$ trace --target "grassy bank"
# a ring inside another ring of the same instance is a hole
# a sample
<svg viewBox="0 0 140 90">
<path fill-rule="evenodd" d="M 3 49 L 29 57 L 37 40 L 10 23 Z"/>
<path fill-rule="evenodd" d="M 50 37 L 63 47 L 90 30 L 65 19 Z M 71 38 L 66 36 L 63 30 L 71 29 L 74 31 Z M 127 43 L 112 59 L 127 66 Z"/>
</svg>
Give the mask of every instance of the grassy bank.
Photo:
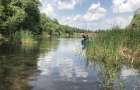
<svg viewBox="0 0 140 90">
<path fill-rule="evenodd" d="M 93 58 L 97 60 L 102 60 L 108 63 L 112 63 L 110 64 L 117 62 L 127 61 L 133 63 L 135 61 L 139 61 L 140 59 L 140 30 L 123 30 L 117 29 L 114 29 L 110 30 L 97 32 L 97 34 L 95 38 L 91 41 L 89 43 L 87 49 L 87 54 L 90 59 L 92 58 L 93 60 Z"/>
<path fill-rule="evenodd" d="M 24 30 L 26 31 L 20 30 L 22 31 L 18 31 L 14 33 L 12 37 L 12 41 L 13 41 L 18 44 L 27 45 L 33 45 L 31 44 L 36 43 L 36 41 L 35 36 L 28 30 Z"/>
</svg>

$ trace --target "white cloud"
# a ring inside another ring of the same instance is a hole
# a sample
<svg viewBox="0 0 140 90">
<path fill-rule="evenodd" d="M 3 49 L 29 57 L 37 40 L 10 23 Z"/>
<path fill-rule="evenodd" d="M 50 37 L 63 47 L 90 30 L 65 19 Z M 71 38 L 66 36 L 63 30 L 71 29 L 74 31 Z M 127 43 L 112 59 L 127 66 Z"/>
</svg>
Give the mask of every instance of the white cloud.
<svg viewBox="0 0 140 90">
<path fill-rule="evenodd" d="M 101 20 L 94 21 L 90 22 L 92 21 L 75 21 L 75 18 L 73 16 L 69 17 L 63 17 L 61 20 L 60 18 L 60 23 L 66 25 L 68 25 L 81 28 L 93 30 L 104 29 L 109 29 L 115 26 L 117 26 L 121 28 L 124 28 L 129 25 L 133 17 L 132 15 L 128 16 L 124 16 L 120 15 L 119 16 L 115 16 L 108 18 L 106 18 L 106 17 Z M 75 16 L 77 19 L 78 16 L 79 15 Z"/>
<path fill-rule="evenodd" d="M 98 20 L 104 17 L 106 13 L 106 9 L 105 9 L 102 7 L 101 6 L 99 2 L 98 4 L 94 4 L 89 8 L 87 12 L 83 17 L 85 20 L 90 21 Z"/>
<path fill-rule="evenodd" d="M 45 8 L 44 6 L 41 10 L 41 12 L 47 14 L 48 15 L 52 15 L 54 12 L 54 8 L 51 4 L 47 4 Z"/>
<path fill-rule="evenodd" d="M 77 16 L 73 17 L 73 20 L 78 21 L 93 21 L 98 20 L 102 18 L 106 15 L 106 11 L 107 12 L 105 8 L 101 7 L 100 3 L 96 3 L 98 4 L 92 4 L 84 15 L 75 15 Z"/>
<path fill-rule="evenodd" d="M 57 0 L 56 4 L 59 10 L 69 10 L 74 9 L 76 5 L 80 3 L 82 0 Z"/>
<path fill-rule="evenodd" d="M 82 3 L 83 0 L 55 0 L 49 1 L 49 4 L 47 1 L 43 0 L 38 0 L 41 2 L 42 6 L 41 5 L 40 9 L 42 13 L 45 13 L 50 16 L 51 15 L 56 11 L 65 10 L 71 10 L 75 8 L 76 6 L 77 5 L 81 3 Z"/>
<path fill-rule="evenodd" d="M 121 28 L 124 28 L 129 25 L 133 17 L 134 16 L 115 16 L 109 19 L 106 19 L 105 22 L 107 24 L 111 26 L 109 27 L 118 26 Z"/>
<path fill-rule="evenodd" d="M 64 16 L 57 16 L 55 11 L 64 10 L 68 9 L 66 10 L 74 9 L 76 5 L 82 3 L 80 2 L 84 0 L 56 0 L 53 1 L 48 3 L 43 1 L 43 7 L 41 8 L 41 12 L 46 13 L 48 16 L 57 18 L 60 22 L 61 24 L 68 25 L 76 27 L 84 28 L 86 29 L 88 28 L 92 30 L 99 29 L 105 29 L 110 28 L 114 26 L 118 26 L 122 28 L 125 28 L 131 21 L 133 16 L 131 15 L 126 15 L 118 14 L 114 16 L 110 17 L 107 18 L 106 15 L 107 11 L 106 9 L 102 7 L 100 3 L 92 4 L 83 15 L 79 14 L 70 16 L 71 15 L 67 16 L 63 15 Z M 113 11 L 116 12 L 121 12 L 132 11 L 135 10 L 131 7 L 137 3 L 130 3 L 132 4 L 130 8 L 129 6 L 128 1 L 133 1 L 131 0 L 113 0 Z M 64 5 L 63 6 L 59 7 L 62 3 L 63 2 Z M 137 7 L 139 6 L 135 6 L 135 9 L 139 8 Z M 59 5 L 58 6 L 58 2 L 61 2 Z M 115 7 L 115 5 L 119 6 L 120 7 Z M 138 4 L 138 0 L 134 0 L 137 2 Z M 129 8 L 127 8 L 128 6 Z M 69 7 L 66 7 L 67 6 Z"/>
<path fill-rule="evenodd" d="M 56 7 L 60 10 L 69 10 L 74 9 L 76 5 L 81 3 L 83 0 L 57 0 L 55 6 L 56 4 Z"/>
<path fill-rule="evenodd" d="M 140 8 L 140 0 L 114 0 L 112 1 L 113 5 L 113 12 L 118 13 L 131 12 L 135 11 L 136 9 Z"/>
</svg>

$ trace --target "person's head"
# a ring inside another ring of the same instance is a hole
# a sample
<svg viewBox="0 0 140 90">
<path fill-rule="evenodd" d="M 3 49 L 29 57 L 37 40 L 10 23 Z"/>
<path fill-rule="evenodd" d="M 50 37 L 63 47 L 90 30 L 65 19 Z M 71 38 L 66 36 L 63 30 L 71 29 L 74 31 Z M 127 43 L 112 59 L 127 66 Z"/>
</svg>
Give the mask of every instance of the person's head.
<svg viewBox="0 0 140 90">
<path fill-rule="evenodd" d="M 84 39 L 86 37 L 84 33 L 82 36 Z"/>
</svg>

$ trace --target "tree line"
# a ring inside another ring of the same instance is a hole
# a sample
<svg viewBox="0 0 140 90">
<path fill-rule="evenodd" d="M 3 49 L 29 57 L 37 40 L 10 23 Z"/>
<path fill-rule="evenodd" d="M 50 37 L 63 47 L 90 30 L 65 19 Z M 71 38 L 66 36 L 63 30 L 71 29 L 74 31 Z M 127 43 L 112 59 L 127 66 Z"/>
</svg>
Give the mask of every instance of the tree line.
<svg viewBox="0 0 140 90">
<path fill-rule="evenodd" d="M 40 13 L 39 6 L 41 5 L 39 1 L 40 0 L 0 0 L 0 34 L 1 34 L 5 37 L 11 38 L 16 32 L 24 31 L 28 31 L 32 33 L 34 35 L 41 35 L 43 31 L 44 32 L 47 32 L 50 36 L 54 35 L 71 34 L 75 33 L 76 32 L 85 32 L 85 30 L 82 30 L 78 28 L 73 28 L 69 26 L 64 25 L 60 25 L 58 21 L 56 19 L 52 19 L 46 16 L 46 14 L 44 14 Z"/>
</svg>

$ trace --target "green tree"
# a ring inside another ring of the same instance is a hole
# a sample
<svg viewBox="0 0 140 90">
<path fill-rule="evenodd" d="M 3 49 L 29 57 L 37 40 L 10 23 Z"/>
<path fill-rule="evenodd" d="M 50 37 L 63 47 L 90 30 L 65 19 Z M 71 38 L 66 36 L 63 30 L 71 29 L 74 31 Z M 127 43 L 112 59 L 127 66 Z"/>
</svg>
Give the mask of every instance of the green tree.
<svg viewBox="0 0 140 90">
<path fill-rule="evenodd" d="M 0 33 L 1 33 L 6 36 L 10 36 L 17 31 L 21 30 L 20 29 L 24 30 L 28 30 L 32 31 L 35 34 L 40 34 L 41 32 L 39 26 L 40 28 L 40 14 L 38 6 L 39 6 L 39 1 L 37 0 L 1 0 L 0 3 Z"/>
</svg>

